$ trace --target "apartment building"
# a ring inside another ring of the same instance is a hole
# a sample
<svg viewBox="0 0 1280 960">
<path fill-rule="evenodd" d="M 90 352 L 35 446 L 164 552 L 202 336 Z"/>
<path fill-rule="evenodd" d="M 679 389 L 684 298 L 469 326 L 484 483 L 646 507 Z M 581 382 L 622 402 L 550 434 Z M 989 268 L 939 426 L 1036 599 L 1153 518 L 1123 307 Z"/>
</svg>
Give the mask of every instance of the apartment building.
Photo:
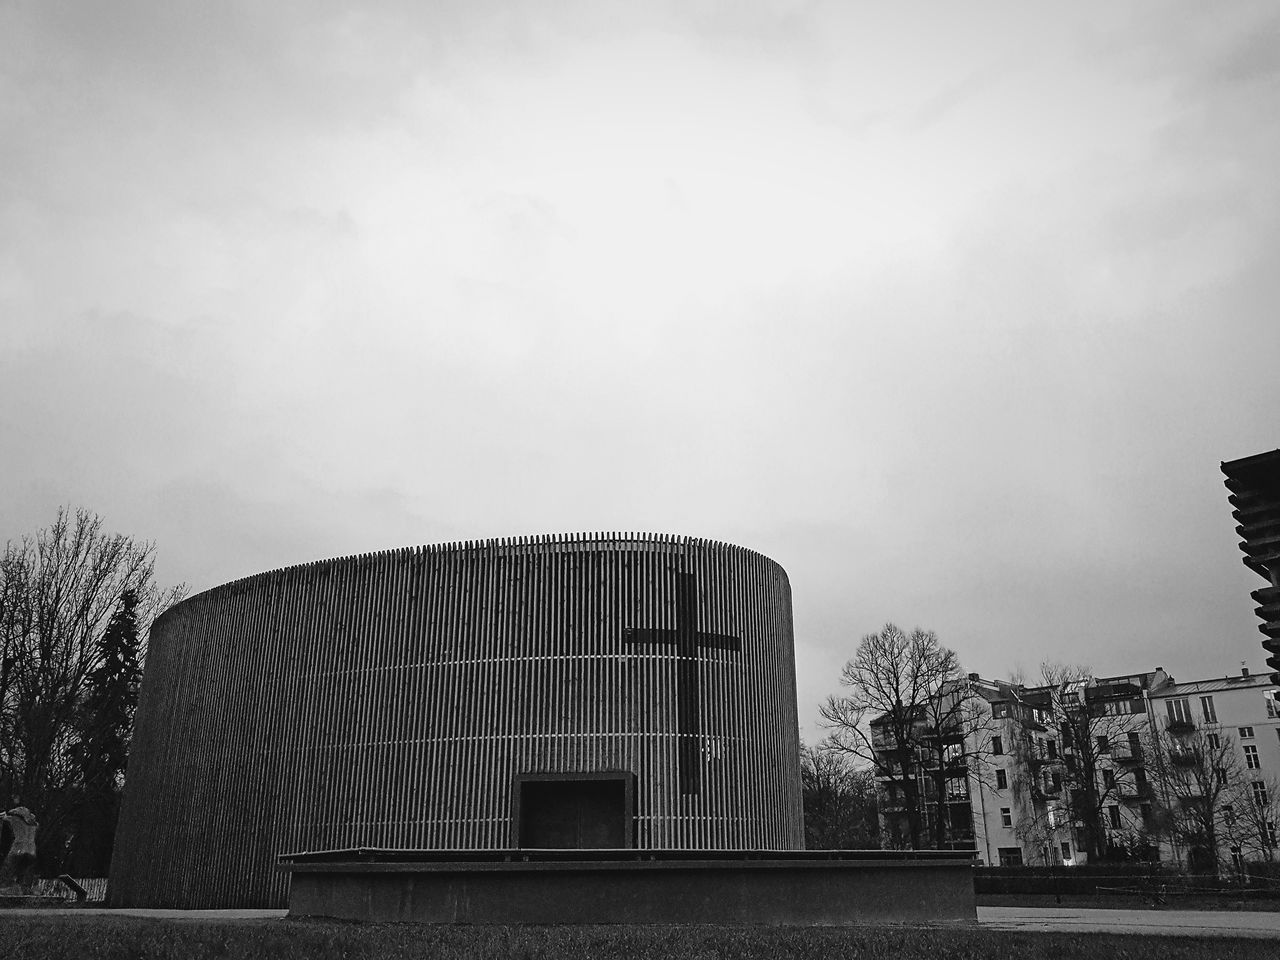
<svg viewBox="0 0 1280 960">
<path fill-rule="evenodd" d="M 1173 681 L 1161 668 L 1145 673 L 1104 678 L 1064 679 L 1058 684 L 1033 686 L 1009 685 L 1005 696 L 990 702 L 993 724 L 987 735 L 987 749 L 977 753 L 972 786 L 975 850 L 984 863 L 1007 865 L 1071 865 L 1087 862 L 1091 848 L 1099 856 L 1121 845 L 1132 855 L 1149 855 L 1154 824 L 1150 780 L 1142 764 L 1150 727 L 1149 697 Z"/>
<path fill-rule="evenodd" d="M 1176 815 L 1191 807 L 1189 822 L 1200 829 L 1175 831 L 1161 842 L 1161 859 L 1177 861 L 1194 869 L 1210 865 L 1205 834 L 1212 832 L 1217 862 L 1223 865 L 1251 858 L 1266 858 L 1277 849 L 1275 819 L 1280 810 L 1280 710 L 1275 698 L 1277 687 L 1271 676 L 1253 674 L 1245 667 L 1237 675 L 1168 685 L 1150 698 L 1152 723 L 1160 735 L 1171 769 L 1156 781 L 1159 802 Z"/>
<path fill-rule="evenodd" d="M 873 722 L 873 741 L 887 771 L 879 777 L 881 831 L 889 845 L 907 845 L 910 836 L 909 811 L 916 806 L 922 845 L 935 845 L 941 817 L 944 847 L 973 847 L 980 862 L 991 864 L 1074 865 L 1088 862 L 1089 855 L 1171 861 L 1196 869 L 1206 864 L 1205 835 L 1211 835 L 1218 864 L 1280 854 L 1271 810 L 1280 815 L 1280 714 L 1271 677 L 1249 673 L 1180 683 L 1159 667 L 1147 672 L 1034 686 L 986 679 L 974 674 L 949 686 L 944 695 L 967 704 L 944 730 L 929 727 L 922 716 L 902 743 Z M 886 762 L 911 753 L 908 764 Z M 1196 810 L 1207 827 L 1197 832 Z"/>
</svg>

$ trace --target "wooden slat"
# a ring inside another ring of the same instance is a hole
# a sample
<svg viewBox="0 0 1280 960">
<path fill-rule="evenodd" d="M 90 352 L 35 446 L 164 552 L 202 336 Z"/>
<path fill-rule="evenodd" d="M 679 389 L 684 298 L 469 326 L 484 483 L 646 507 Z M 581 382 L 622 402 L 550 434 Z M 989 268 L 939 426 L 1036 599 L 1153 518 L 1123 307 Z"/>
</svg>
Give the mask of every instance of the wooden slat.
<svg viewBox="0 0 1280 960">
<path fill-rule="evenodd" d="M 165 613 L 153 625 L 108 899 L 119 906 L 238 907 L 284 905 L 287 877 L 274 868 L 280 852 L 353 846 L 496 849 L 511 845 L 512 782 L 517 773 L 631 770 L 636 776 L 636 846 L 651 849 L 796 849 L 803 847 L 790 587 L 780 566 L 752 551 L 712 541 L 662 535 L 605 533 L 445 544 L 307 564 L 240 580 L 190 598 Z M 739 650 L 712 643 L 683 653 L 670 644 L 623 645 L 622 630 L 673 631 L 676 624 L 676 572 L 695 575 L 698 632 L 741 638 Z M 681 793 L 676 675 L 681 656 L 694 658 L 700 692 L 699 792 Z"/>
</svg>

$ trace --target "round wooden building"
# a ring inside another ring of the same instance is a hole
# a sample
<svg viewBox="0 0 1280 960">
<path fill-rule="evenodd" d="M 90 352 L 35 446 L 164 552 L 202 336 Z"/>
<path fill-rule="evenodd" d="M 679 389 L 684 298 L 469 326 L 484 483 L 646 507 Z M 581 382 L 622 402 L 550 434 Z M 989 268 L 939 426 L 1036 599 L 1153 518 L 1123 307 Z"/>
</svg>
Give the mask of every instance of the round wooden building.
<svg viewBox="0 0 1280 960">
<path fill-rule="evenodd" d="M 779 565 L 752 550 L 695 538 L 641 534 L 599 534 L 507 539 L 412 548 L 301 565 L 242 579 L 194 596 L 166 611 L 153 625 L 110 878 L 109 901 L 116 906 L 283 906 L 288 878 L 276 868 L 280 854 L 355 847 L 428 850 L 587 848 L 790 850 L 803 848 L 791 601 L 788 577 Z"/>
</svg>

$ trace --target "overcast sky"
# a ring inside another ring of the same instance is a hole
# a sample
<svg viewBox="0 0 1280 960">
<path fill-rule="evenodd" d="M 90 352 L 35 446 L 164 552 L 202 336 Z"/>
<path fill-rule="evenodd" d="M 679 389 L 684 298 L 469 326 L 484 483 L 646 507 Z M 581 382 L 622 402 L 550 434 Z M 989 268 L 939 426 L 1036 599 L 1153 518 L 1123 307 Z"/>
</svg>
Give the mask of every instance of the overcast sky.
<svg viewBox="0 0 1280 960">
<path fill-rule="evenodd" d="M 1250 592 L 1264 583 L 1242 566 L 1218 462 L 1280 447 L 1280 9 L 1273 3 L 738 3 L 108 3 L 17 2 L 0 5 L 0 541 L 47 525 L 61 502 L 97 510 L 110 528 L 157 541 L 161 579 L 198 589 L 286 564 L 410 544 L 544 532 L 641 529 L 722 539 L 764 552 L 788 569 L 794 591 L 801 721 L 807 728 L 859 638 L 887 621 L 934 629 L 970 669 L 995 678 L 1051 660 L 1082 661 L 1104 675 L 1164 666 L 1183 680 L 1263 666 Z"/>
</svg>

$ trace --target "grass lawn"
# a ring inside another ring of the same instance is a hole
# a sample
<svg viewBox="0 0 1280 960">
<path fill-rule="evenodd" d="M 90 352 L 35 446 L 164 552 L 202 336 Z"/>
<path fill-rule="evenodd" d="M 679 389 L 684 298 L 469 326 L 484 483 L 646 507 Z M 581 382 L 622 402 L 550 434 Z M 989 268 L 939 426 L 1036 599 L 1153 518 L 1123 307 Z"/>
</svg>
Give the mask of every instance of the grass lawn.
<svg viewBox="0 0 1280 960">
<path fill-rule="evenodd" d="M 999 932 L 970 928 L 814 928 L 626 927 L 446 927 L 277 920 L 233 922 L 180 921 L 118 917 L 5 917 L 0 913 L 0 955 L 9 960 L 45 960 L 49 958 L 87 960 L 235 958 L 393 958 L 555 960 L 577 958 L 596 960 L 774 960 L 881 958 L 897 960 L 1025 960 L 1112 960 L 1257 960 L 1275 945 L 1254 940 Z"/>
</svg>

